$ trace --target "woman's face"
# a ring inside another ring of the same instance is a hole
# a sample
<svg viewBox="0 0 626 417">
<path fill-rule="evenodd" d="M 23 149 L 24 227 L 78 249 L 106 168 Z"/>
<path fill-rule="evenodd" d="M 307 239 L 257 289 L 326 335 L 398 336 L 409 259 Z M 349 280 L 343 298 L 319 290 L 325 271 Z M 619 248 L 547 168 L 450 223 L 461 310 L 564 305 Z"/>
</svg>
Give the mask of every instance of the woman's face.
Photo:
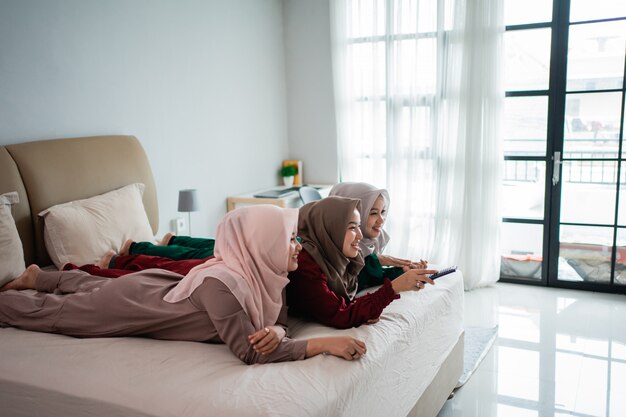
<svg viewBox="0 0 626 417">
<path fill-rule="evenodd" d="M 383 197 L 379 196 L 375 201 L 368 215 L 368 219 L 367 219 L 365 235 L 370 238 L 376 238 L 380 235 L 382 231 L 382 227 L 385 221 L 386 211 L 384 205 L 385 202 Z"/>
<path fill-rule="evenodd" d="M 352 214 L 349 221 L 346 232 L 343 245 L 343 255 L 349 258 L 353 258 L 357 256 L 359 252 L 359 243 L 363 236 L 359 227 L 360 221 L 360 217 L 359 212 L 355 209 Z"/>
<path fill-rule="evenodd" d="M 294 271 L 298 268 L 298 256 L 302 248 L 301 244 L 299 242 L 295 232 L 293 232 L 290 241 L 289 251 L 288 270 L 289 272 Z"/>
</svg>

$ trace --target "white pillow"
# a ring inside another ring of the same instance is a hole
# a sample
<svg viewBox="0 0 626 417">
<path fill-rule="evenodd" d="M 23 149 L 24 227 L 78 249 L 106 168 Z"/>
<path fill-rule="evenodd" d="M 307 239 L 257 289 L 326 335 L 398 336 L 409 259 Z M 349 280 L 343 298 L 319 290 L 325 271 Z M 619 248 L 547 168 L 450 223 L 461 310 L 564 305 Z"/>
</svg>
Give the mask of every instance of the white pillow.
<svg viewBox="0 0 626 417">
<path fill-rule="evenodd" d="M 15 278 L 25 270 L 25 265 L 22 244 L 13 218 L 11 212 L 11 205 L 18 203 L 19 199 L 17 192 L 11 192 L 0 195 L 0 287 Z"/>
<path fill-rule="evenodd" d="M 69 262 L 80 265 L 94 263 L 109 250 L 119 251 L 124 241 L 131 239 L 135 241 L 153 241 L 154 237 L 143 205 L 142 196 L 144 188 L 144 184 L 135 183 L 107 193 L 90 198 L 71 202 L 54 206 L 38 214 L 44 218 L 44 240 L 49 256 L 58 268 Z"/>
</svg>

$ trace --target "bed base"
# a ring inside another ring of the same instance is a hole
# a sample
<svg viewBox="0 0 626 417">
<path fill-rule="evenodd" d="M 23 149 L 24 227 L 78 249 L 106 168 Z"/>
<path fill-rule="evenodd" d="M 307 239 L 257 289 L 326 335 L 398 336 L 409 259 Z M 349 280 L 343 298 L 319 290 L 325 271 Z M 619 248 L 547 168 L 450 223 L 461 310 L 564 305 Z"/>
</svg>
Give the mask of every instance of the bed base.
<svg viewBox="0 0 626 417">
<path fill-rule="evenodd" d="M 458 382 L 463 370 L 464 336 L 462 332 L 449 355 L 443 363 L 438 373 L 410 412 L 406 417 L 436 417 Z"/>
</svg>

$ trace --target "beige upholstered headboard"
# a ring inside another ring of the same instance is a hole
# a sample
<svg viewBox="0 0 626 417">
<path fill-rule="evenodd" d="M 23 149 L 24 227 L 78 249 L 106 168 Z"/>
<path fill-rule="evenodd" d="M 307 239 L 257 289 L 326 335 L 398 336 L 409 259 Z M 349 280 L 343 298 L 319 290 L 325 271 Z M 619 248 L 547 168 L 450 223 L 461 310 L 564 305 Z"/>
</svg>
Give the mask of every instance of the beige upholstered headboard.
<svg viewBox="0 0 626 417">
<path fill-rule="evenodd" d="M 147 157 L 138 140 L 133 136 L 99 136 L 93 137 L 48 140 L 9 145 L 0 148 L 0 194 L 12 191 L 18 191 L 21 203 L 14 207 L 13 212 L 24 249 L 25 260 L 27 265 L 34 262 L 42 266 L 50 265 L 51 261 L 46 251 L 43 236 L 43 224 L 37 213 L 53 205 L 90 197 L 110 191 L 135 182 L 144 183 L 146 187 L 143 197 L 144 204 L 153 232 L 156 233 L 158 228 L 158 205 L 154 180 Z"/>
</svg>

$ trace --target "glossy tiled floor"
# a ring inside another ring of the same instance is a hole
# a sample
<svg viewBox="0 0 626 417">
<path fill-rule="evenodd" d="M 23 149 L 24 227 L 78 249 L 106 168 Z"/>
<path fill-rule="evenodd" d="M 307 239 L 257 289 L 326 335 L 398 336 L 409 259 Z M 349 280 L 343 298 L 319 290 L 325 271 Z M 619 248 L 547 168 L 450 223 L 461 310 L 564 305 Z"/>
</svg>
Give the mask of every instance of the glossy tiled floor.
<svg viewBox="0 0 626 417">
<path fill-rule="evenodd" d="M 465 325 L 470 326 L 488 326 L 499 325 L 499 338 L 478 369 L 466 384 L 457 391 L 454 398 L 446 402 L 438 417 L 550 417 L 579 416 L 626 417 L 626 296 L 498 283 L 494 286 L 465 293 Z"/>
</svg>

